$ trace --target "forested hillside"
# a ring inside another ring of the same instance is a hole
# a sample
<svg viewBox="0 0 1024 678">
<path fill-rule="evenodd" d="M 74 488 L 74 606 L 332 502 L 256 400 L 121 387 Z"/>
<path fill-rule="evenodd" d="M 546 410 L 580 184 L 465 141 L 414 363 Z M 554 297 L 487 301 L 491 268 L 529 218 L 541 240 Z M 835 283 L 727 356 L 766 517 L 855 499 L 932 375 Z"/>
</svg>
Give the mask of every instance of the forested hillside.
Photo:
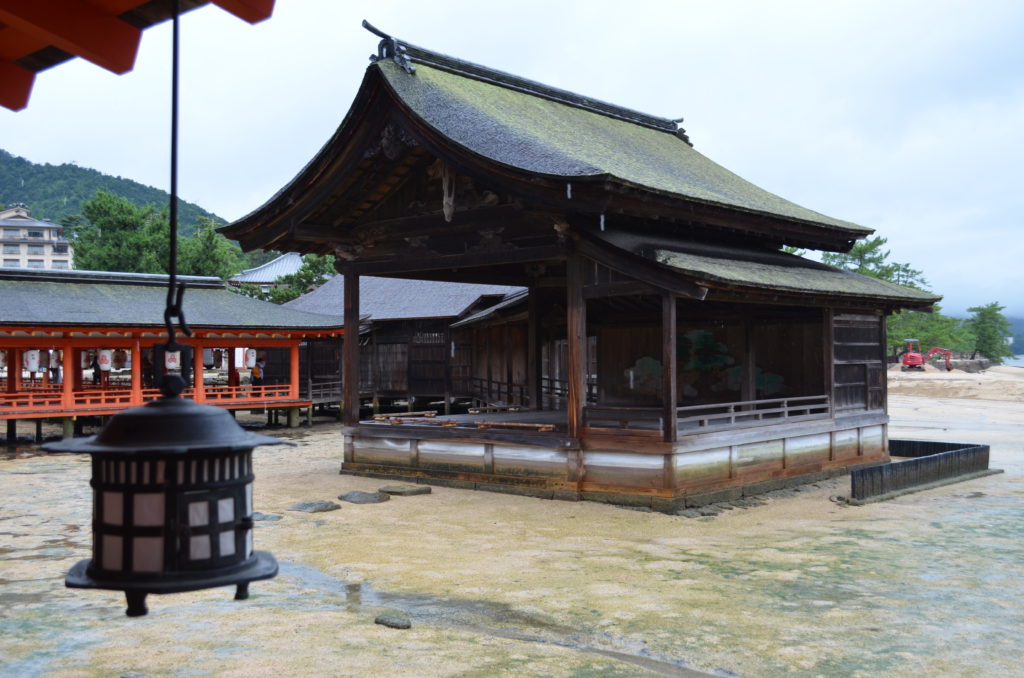
<svg viewBox="0 0 1024 678">
<path fill-rule="evenodd" d="M 0 149 L 0 206 L 8 206 L 13 203 L 25 203 L 34 218 L 60 223 L 68 216 L 81 214 L 83 204 L 93 198 L 99 190 L 126 198 L 138 207 L 153 205 L 159 210 L 169 203 L 168 192 L 128 179 L 106 175 L 96 170 L 66 163 L 61 165 L 37 164 Z M 195 204 L 179 201 L 179 230 L 186 235 L 192 233 L 201 216 L 222 224 L 225 220 Z"/>
</svg>

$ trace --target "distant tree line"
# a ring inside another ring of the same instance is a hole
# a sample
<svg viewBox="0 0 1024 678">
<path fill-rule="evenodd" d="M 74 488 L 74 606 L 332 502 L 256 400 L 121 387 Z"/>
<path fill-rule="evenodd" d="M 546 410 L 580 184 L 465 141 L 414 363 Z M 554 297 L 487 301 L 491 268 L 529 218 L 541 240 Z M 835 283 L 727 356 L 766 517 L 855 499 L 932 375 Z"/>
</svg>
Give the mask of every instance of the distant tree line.
<svg viewBox="0 0 1024 678">
<path fill-rule="evenodd" d="M 889 316 L 887 328 L 889 350 L 897 354 L 903 347 L 903 341 L 908 338 L 919 339 L 923 350 L 938 347 L 983 356 L 998 364 L 1015 354 L 1006 340 L 1014 336 L 1010 322 L 1002 313 L 1005 307 L 996 302 L 967 308 L 971 316 L 965 319 L 946 316 L 937 303 L 931 313 L 904 311 Z M 878 236 L 858 242 L 848 253 L 826 253 L 822 255 L 823 263 L 872 277 L 923 290 L 929 290 L 922 272 L 905 263 L 889 262 L 890 251 L 884 249 L 888 239 Z"/>
<path fill-rule="evenodd" d="M 100 190 L 94 197 L 83 204 L 81 213 L 65 217 L 61 222 L 74 249 L 75 268 L 82 270 L 113 271 L 147 273 L 166 273 L 169 260 L 169 232 L 168 207 L 159 209 L 153 205 L 139 206 L 129 199 Z M 253 265 L 251 258 L 243 253 L 237 244 L 218 233 L 215 228 L 221 224 L 213 218 L 201 216 L 186 229 L 179 225 L 178 258 L 177 272 L 184 275 L 214 276 L 226 279 Z"/>
<path fill-rule="evenodd" d="M 67 163 L 59 165 L 38 164 L 0 149 L 0 204 L 25 203 L 34 218 L 59 223 L 69 217 L 82 214 L 85 205 L 100 191 L 123 197 L 140 208 L 149 205 L 169 205 L 169 194 L 163 190 L 148 186 L 129 179 L 107 175 L 96 170 Z M 189 235 L 200 222 L 200 218 L 223 222 L 219 217 L 197 205 L 178 199 L 179 220 L 184 234 Z"/>
</svg>

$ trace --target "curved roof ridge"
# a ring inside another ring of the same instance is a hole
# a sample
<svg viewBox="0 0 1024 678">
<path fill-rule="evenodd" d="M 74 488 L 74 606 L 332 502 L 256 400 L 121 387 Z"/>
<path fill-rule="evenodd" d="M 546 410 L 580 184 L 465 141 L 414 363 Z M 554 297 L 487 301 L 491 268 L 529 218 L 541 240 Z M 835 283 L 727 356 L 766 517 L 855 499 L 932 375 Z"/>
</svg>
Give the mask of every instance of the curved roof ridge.
<svg viewBox="0 0 1024 678">
<path fill-rule="evenodd" d="M 692 146 L 688 136 L 683 128 L 678 124 L 683 119 L 673 120 L 652 115 L 552 86 L 506 72 L 447 55 L 399 40 L 370 27 L 371 31 L 383 37 L 378 47 L 378 54 L 371 56 L 371 62 L 390 57 L 408 71 L 408 63 L 421 63 L 458 75 L 482 81 L 516 91 L 547 99 L 610 117 L 645 126 L 675 135 Z"/>
</svg>

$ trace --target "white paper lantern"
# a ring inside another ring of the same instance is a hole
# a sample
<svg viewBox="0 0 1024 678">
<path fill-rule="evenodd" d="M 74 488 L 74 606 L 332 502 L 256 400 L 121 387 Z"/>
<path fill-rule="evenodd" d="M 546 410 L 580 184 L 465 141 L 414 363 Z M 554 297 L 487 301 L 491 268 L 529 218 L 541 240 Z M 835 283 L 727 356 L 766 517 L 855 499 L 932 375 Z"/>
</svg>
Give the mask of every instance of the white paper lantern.
<svg viewBox="0 0 1024 678">
<path fill-rule="evenodd" d="M 24 366 L 30 373 L 38 372 L 40 368 L 40 351 L 36 349 L 30 349 L 25 351 L 23 360 Z"/>
<path fill-rule="evenodd" d="M 212 348 L 203 348 L 203 366 L 206 368 L 210 368 L 214 366 L 214 352 Z"/>
<path fill-rule="evenodd" d="M 110 349 L 100 349 L 98 355 L 98 361 L 99 369 L 104 372 L 108 372 L 111 371 L 113 364 L 113 351 Z"/>
<path fill-rule="evenodd" d="M 6 368 L 7 362 L 7 350 L 0 350 L 0 368 Z"/>
<path fill-rule="evenodd" d="M 81 355 L 80 362 L 81 368 L 85 369 L 91 367 L 92 357 L 92 350 L 83 350 L 80 355 Z"/>
<path fill-rule="evenodd" d="M 167 352 L 165 355 L 165 367 L 169 370 L 179 369 L 181 365 L 180 356 L 180 352 Z"/>
<path fill-rule="evenodd" d="M 119 369 L 130 368 L 131 365 L 129 352 L 123 349 L 118 349 L 113 352 L 113 358 L 112 362 L 114 369 Z"/>
<path fill-rule="evenodd" d="M 248 368 L 253 368 L 256 364 L 257 354 L 256 349 L 250 348 L 246 349 L 245 356 L 245 366 Z"/>
</svg>

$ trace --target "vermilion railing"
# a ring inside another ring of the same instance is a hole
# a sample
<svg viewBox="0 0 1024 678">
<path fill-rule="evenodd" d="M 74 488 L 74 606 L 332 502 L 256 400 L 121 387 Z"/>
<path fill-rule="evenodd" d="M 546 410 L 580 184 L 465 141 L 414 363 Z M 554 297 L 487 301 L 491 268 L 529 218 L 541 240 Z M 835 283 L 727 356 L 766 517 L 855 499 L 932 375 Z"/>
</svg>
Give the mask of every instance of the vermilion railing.
<svg viewBox="0 0 1024 678">
<path fill-rule="evenodd" d="M 0 418 L 14 418 L 14 415 L 53 414 L 71 415 L 95 411 L 116 410 L 143 404 L 161 398 L 159 389 L 149 388 L 133 391 L 130 387 L 120 386 L 102 388 L 93 386 L 70 393 L 70 402 L 66 402 L 62 384 L 23 383 L 18 391 L 13 393 L 0 391 Z M 181 396 L 214 405 L 248 404 L 259 405 L 266 403 L 294 401 L 291 384 L 274 384 L 258 386 L 205 386 L 201 397 L 197 397 L 196 388 L 186 388 Z"/>
<path fill-rule="evenodd" d="M 38 410 L 45 411 L 60 410 L 62 403 L 62 395 L 60 391 L 46 390 L 28 390 L 15 393 L 0 393 L 0 412 L 6 409 L 17 410 Z"/>
</svg>

